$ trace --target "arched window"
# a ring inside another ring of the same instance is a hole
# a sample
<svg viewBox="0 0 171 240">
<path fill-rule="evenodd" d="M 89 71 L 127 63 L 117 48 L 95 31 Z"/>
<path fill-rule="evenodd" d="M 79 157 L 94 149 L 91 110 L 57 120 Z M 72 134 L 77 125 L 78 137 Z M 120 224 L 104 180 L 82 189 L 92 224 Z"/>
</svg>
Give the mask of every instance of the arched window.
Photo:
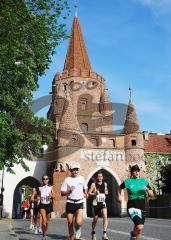
<svg viewBox="0 0 171 240">
<path fill-rule="evenodd" d="M 132 146 L 136 146 L 137 144 L 137 143 L 136 139 L 131 139 L 131 144 Z"/>
<path fill-rule="evenodd" d="M 87 108 L 87 100 L 88 99 L 84 98 L 80 100 L 80 109 L 82 110 L 86 110 Z"/>
<path fill-rule="evenodd" d="M 116 147 L 116 140 L 114 139 L 110 139 L 111 144 L 109 144 L 113 147 Z"/>
<path fill-rule="evenodd" d="M 91 140 L 91 142 L 94 144 L 92 145 L 99 146 L 99 138 L 97 137 L 92 137 Z"/>
<path fill-rule="evenodd" d="M 81 129 L 83 132 L 87 132 L 88 130 L 88 124 L 86 123 L 82 123 L 81 125 Z"/>
</svg>

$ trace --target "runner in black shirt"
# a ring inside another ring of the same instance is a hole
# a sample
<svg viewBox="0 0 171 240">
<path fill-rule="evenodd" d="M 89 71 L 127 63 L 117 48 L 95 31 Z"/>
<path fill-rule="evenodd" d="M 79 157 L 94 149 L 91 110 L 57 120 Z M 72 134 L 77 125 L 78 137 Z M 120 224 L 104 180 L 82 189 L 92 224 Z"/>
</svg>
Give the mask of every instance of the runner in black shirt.
<svg viewBox="0 0 171 240">
<path fill-rule="evenodd" d="M 108 223 L 107 216 L 107 211 L 106 202 L 105 200 L 108 193 L 107 183 L 103 181 L 103 173 L 99 172 L 97 174 L 97 178 L 96 182 L 91 185 L 89 192 L 88 191 L 89 196 L 93 196 L 94 200 L 93 199 L 93 204 L 94 216 L 92 224 L 92 240 L 96 240 L 95 228 L 98 220 L 98 218 L 102 213 L 103 221 L 103 238 L 104 240 L 108 240 L 107 233 L 107 227 Z"/>
</svg>

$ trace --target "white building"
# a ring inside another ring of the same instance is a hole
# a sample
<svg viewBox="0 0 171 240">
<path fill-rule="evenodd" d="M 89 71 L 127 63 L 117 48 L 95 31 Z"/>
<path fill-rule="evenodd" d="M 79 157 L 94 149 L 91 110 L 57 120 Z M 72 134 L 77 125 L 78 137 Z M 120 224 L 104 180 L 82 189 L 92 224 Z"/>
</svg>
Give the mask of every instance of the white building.
<svg viewBox="0 0 171 240">
<path fill-rule="evenodd" d="M 14 168 L 15 174 L 12 174 L 6 171 L 6 169 L 5 168 L 4 177 L 4 187 L 5 191 L 4 191 L 3 212 L 3 217 L 8 217 L 8 218 L 20 216 L 20 207 L 22 199 L 22 187 L 23 185 L 27 185 L 31 187 L 36 187 L 40 185 L 41 181 L 42 175 L 46 173 L 46 163 L 47 162 L 42 159 L 35 159 L 31 161 L 29 161 L 25 159 L 25 164 L 29 167 L 30 171 L 26 172 L 22 167 L 21 165 L 15 165 Z M 2 185 L 2 171 L 0 171 L 0 188 Z"/>
</svg>

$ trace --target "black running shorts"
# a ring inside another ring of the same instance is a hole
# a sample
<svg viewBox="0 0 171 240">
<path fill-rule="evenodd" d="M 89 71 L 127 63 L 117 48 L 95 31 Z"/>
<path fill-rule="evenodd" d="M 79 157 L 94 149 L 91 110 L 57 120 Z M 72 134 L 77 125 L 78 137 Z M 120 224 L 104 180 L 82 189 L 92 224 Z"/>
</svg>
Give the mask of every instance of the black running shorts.
<svg viewBox="0 0 171 240">
<path fill-rule="evenodd" d="M 93 206 L 93 215 L 96 216 L 101 216 L 101 210 L 105 208 L 106 208 L 106 203 L 97 203 L 97 205 L 95 206 Z"/>
<path fill-rule="evenodd" d="M 66 213 L 69 214 L 67 213 L 75 214 L 77 210 L 81 209 L 85 208 L 84 207 L 83 203 L 73 203 L 67 202 L 66 205 Z"/>
<path fill-rule="evenodd" d="M 46 212 L 46 214 L 48 214 L 52 212 L 53 212 L 53 208 L 51 202 L 50 204 L 46 204 L 40 203 L 39 207 L 39 211 L 40 209 L 44 209 Z"/>
</svg>

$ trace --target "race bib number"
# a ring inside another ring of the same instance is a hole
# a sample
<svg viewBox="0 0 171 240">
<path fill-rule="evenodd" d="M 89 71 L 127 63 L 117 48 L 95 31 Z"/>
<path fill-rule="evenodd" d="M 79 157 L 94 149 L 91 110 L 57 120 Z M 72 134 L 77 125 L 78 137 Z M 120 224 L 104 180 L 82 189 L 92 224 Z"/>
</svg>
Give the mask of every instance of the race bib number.
<svg viewBox="0 0 171 240">
<path fill-rule="evenodd" d="M 41 202 L 46 204 L 50 203 L 50 197 L 46 195 L 47 196 L 41 196 Z"/>
<path fill-rule="evenodd" d="M 129 208 L 128 211 L 131 218 L 132 220 L 135 216 L 139 216 L 137 217 L 142 218 L 142 213 L 140 209 L 133 208 Z"/>
<path fill-rule="evenodd" d="M 98 194 L 96 197 L 97 202 L 105 202 L 105 197 L 106 199 L 105 194 Z"/>
</svg>

